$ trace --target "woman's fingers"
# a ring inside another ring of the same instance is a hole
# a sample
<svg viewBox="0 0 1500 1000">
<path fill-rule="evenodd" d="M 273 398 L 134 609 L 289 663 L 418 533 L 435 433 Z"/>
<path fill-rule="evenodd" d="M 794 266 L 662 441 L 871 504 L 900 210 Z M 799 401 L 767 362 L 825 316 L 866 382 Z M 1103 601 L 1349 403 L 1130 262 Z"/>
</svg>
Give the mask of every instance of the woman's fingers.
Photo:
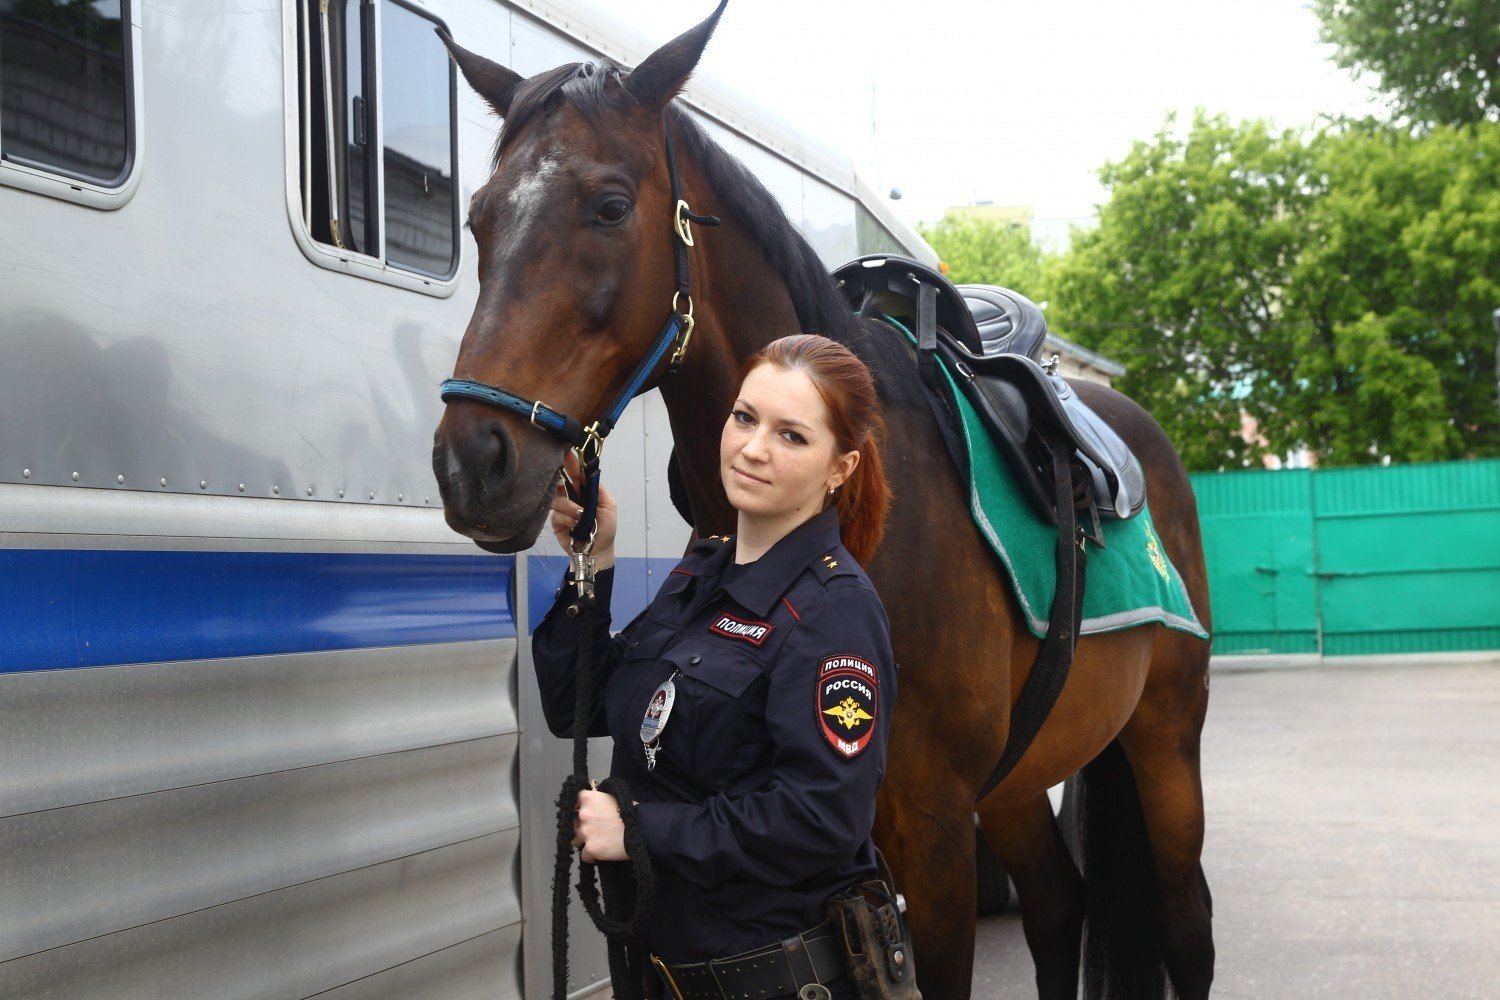
<svg viewBox="0 0 1500 1000">
<path fill-rule="evenodd" d="M 563 470 L 568 482 L 572 487 L 575 494 L 581 489 L 582 479 L 582 465 L 574 449 L 569 448 L 564 451 Z"/>
</svg>

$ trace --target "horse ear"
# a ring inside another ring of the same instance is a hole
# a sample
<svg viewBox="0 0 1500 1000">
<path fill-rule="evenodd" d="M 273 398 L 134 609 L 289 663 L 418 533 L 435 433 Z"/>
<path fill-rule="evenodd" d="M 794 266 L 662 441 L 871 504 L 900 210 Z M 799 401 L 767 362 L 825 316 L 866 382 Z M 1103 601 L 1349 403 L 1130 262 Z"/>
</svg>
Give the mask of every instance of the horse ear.
<svg viewBox="0 0 1500 1000">
<path fill-rule="evenodd" d="M 491 105 L 496 114 L 502 118 L 506 116 L 517 85 L 525 79 L 507 68 L 465 49 L 457 44 L 443 27 L 437 27 L 435 31 L 472 88 Z"/>
<path fill-rule="evenodd" d="M 695 68 L 729 0 L 721 0 L 714 12 L 701 23 L 656 50 L 624 79 L 625 87 L 641 106 L 651 110 L 662 110 L 681 89 Z"/>
</svg>

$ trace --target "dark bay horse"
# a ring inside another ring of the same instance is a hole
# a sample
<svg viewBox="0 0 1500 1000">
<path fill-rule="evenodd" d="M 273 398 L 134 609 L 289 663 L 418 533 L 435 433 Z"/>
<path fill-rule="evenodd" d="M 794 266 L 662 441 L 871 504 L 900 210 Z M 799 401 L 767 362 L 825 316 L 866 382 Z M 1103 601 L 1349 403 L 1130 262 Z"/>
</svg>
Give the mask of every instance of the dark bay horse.
<svg viewBox="0 0 1500 1000">
<path fill-rule="evenodd" d="M 698 534 L 733 532 L 736 519 L 718 481 L 718 443 L 742 361 L 776 336 L 809 329 L 848 343 L 875 370 L 889 431 L 885 454 L 895 499 L 883 547 L 868 568 L 889 611 L 902 686 L 875 833 L 907 893 L 921 986 L 929 1000 L 970 996 L 975 921 L 974 814 L 1015 880 L 1041 997 L 1075 998 L 1082 942 L 1087 995 L 1135 1000 L 1164 995 L 1166 978 L 1184 1000 L 1207 997 L 1214 969 L 1209 897 L 1200 862 L 1204 824 L 1198 746 L 1208 698 L 1208 642 L 1152 625 L 1081 639 L 1067 685 L 1044 728 L 1016 767 L 982 803 L 974 799 L 1005 745 L 1012 706 L 1038 653 L 1009 585 L 966 509 L 964 485 L 947 455 L 908 347 L 883 324 L 853 316 L 818 259 L 762 185 L 709 139 L 673 99 L 696 65 L 724 6 L 706 21 L 659 49 L 632 72 L 574 64 L 527 79 L 449 42 L 465 78 L 504 121 L 492 176 L 473 196 L 468 217 L 478 248 L 480 295 L 457 359 L 454 377 L 495 386 L 577 418 L 595 419 L 619 395 L 674 308 L 674 206 L 665 148 L 670 135 L 684 201 L 723 224 L 699 231 L 689 254 L 696 325 L 680 370 L 667 377 L 655 366 Z M 466 399 L 449 402 L 436 434 L 433 460 L 449 525 L 491 552 L 521 552 L 539 537 L 566 445 L 522 416 Z M 1206 579 L 1195 504 L 1183 467 L 1157 424 L 1131 401 L 1107 388 L 1081 382 L 1075 388 L 1127 441 L 1144 463 L 1155 525 L 1205 627 L 1209 622 Z M 1082 768 L 1081 874 L 1063 843 L 1044 792 Z"/>
</svg>

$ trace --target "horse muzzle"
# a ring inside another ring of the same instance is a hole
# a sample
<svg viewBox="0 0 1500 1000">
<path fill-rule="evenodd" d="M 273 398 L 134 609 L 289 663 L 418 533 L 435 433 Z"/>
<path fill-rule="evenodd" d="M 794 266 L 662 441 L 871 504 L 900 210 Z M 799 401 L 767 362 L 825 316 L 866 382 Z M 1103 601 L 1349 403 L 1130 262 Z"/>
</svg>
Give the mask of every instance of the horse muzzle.
<svg viewBox="0 0 1500 1000">
<path fill-rule="evenodd" d="M 551 492 L 561 457 L 534 441 L 525 456 L 504 422 L 507 418 L 475 403 L 451 402 L 435 434 L 432 462 L 448 525 L 489 552 L 513 553 L 530 547 L 541 532 L 550 506 Z"/>
</svg>

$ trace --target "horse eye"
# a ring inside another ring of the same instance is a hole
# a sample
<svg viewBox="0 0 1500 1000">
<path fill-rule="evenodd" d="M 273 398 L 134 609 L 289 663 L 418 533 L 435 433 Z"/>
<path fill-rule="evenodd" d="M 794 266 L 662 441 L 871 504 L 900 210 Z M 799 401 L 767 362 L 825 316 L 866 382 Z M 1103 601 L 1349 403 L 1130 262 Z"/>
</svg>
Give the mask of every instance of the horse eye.
<svg viewBox="0 0 1500 1000">
<path fill-rule="evenodd" d="M 619 196 L 606 199 L 598 208 L 596 212 L 596 222 L 605 225 L 615 225 L 623 221 L 631 207 L 630 200 Z"/>
</svg>

